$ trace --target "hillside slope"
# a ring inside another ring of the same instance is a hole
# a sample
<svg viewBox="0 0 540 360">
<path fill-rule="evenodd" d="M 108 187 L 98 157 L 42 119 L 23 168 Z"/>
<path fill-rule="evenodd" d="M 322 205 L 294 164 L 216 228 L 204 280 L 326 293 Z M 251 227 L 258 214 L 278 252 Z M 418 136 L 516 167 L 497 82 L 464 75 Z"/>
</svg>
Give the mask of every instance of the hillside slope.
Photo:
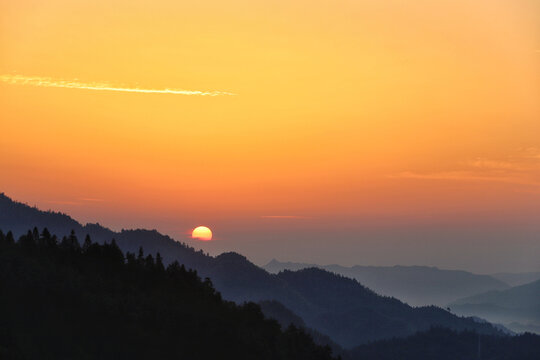
<svg viewBox="0 0 540 360">
<path fill-rule="evenodd" d="M 290 327 L 283 331 L 276 321 L 265 319 L 258 305 L 250 303 L 240 306 L 224 301 L 208 281 L 202 281 L 194 271 L 187 270 L 176 262 L 165 268 L 159 256 L 126 254 L 126 259 L 115 243 L 100 245 L 86 241 L 82 248 L 74 235 L 59 242 L 45 231 L 40 236 L 31 232 L 15 243 L 12 237 L 0 233 L 0 336 L 0 359 L 218 359 L 281 359 L 285 360 L 308 359 L 331 360 L 330 349 L 316 346 L 309 336 L 298 328 Z"/>
</svg>

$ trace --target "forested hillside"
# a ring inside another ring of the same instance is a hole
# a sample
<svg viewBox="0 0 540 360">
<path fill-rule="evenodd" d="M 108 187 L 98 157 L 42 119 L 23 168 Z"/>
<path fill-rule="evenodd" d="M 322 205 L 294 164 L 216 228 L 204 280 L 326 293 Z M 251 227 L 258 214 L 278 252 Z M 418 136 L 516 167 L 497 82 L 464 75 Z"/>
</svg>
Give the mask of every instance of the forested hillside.
<svg viewBox="0 0 540 360">
<path fill-rule="evenodd" d="M 391 360 L 524 360 L 540 360 L 540 336 L 529 334 L 525 334 L 517 336 L 487 336 L 468 331 L 457 332 L 441 328 L 433 328 L 427 331 L 418 333 L 408 338 L 384 340 L 360 346 L 348 352 L 351 359 L 360 360 L 364 359 Z"/>
<path fill-rule="evenodd" d="M 0 359 L 257 359 L 310 359 L 331 360 L 330 349 L 317 346 L 303 330 L 291 326 L 283 331 L 275 320 L 266 320 L 258 305 L 250 302 L 240 306 L 222 299 L 209 280 L 201 280 L 196 273 L 175 262 L 165 267 L 160 255 L 123 253 L 114 242 L 103 244 L 92 243 L 88 236 L 82 245 L 74 234 L 60 239 L 44 230 L 40 233 L 36 229 L 16 241 L 11 233 L 0 233 Z"/>
</svg>

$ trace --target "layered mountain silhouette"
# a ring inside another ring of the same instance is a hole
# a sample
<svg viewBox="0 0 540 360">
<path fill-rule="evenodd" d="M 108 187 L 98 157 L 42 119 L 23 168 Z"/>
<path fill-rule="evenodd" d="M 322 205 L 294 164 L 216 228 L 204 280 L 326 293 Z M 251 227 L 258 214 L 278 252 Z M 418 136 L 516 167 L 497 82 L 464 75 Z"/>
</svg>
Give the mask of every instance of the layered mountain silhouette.
<svg viewBox="0 0 540 360">
<path fill-rule="evenodd" d="M 502 290 L 510 287 L 505 282 L 488 275 L 479 275 L 464 271 L 454 270 L 443 270 L 435 267 L 417 266 L 356 266 L 348 267 L 337 265 L 322 265 L 285 262 L 280 262 L 274 259 L 262 267 L 273 274 L 285 270 L 298 270 L 313 267 L 319 268 L 357 280 L 364 285 L 378 293 L 383 295 L 395 297 L 411 305 L 416 306 L 434 305 L 443 306 L 458 299 L 491 290 Z"/>
<path fill-rule="evenodd" d="M 459 314 L 479 316 L 494 322 L 505 324 L 505 326 L 517 332 L 526 331 L 540 333 L 540 279 L 531 283 L 514 287 L 501 291 L 492 291 L 461 299 L 449 305 L 452 310 Z"/>
<path fill-rule="evenodd" d="M 123 254 L 114 241 L 100 245 L 86 237 L 82 246 L 74 233 L 61 239 L 45 230 L 34 229 L 15 241 L 11 233 L 0 233 L 0 359 L 170 359 L 174 358 L 205 359 L 330 360 L 332 356 L 330 347 L 314 344 L 321 335 L 306 328 L 302 319 L 277 301 L 267 301 L 238 305 L 223 300 L 209 279 L 201 280 L 197 273 L 175 262 L 165 267 L 159 254 L 129 253 Z M 457 332 L 441 328 L 433 328 L 405 338 L 381 340 L 346 350 L 334 344 L 334 351 L 344 360 L 387 359 L 441 360 L 452 359 L 532 360 L 540 357 L 540 337 L 528 334 L 518 336 L 486 335 L 468 331 Z M 318 340 L 331 341 L 323 337 Z"/>
<path fill-rule="evenodd" d="M 491 275 L 491 276 L 504 282 L 512 286 L 517 286 L 522 285 L 533 282 L 540 279 L 540 272 L 535 272 L 513 273 L 506 273 L 496 273 Z"/>
<path fill-rule="evenodd" d="M 314 343 L 323 346 L 329 346 L 334 354 L 346 357 L 346 353 L 343 348 L 334 342 L 330 337 L 308 327 L 307 326 L 302 318 L 277 301 L 273 300 L 266 300 L 258 303 L 265 316 L 271 319 L 277 320 L 282 328 L 283 329 L 288 329 L 291 325 L 299 329 L 303 330 L 312 337 Z"/>
<path fill-rule="evenodd" d="M 29 232 L 16 242 L 11 234 L 0 233 L 0 359 L 201 359 L 332 360 L 330 348 L 315 345 L 310 336 L 300 329 L 291 325 L 282 330 L 277 322 L 265 318 L 259 306 L 253 303 L 238 305 L 224 300 L 208 280 L 201 280 L 196 273 L 175 262 L 165 267 L 159 255 L 123 253 L 114 242 L 99 245 L 87 237 L 82 246 L 74 234 L 60 240 L 46 230 Z"/>
<path fill-rule="evenodd" d="M 243 256 L 236 253 L 225 253 L 213 258 L 154 230 L 126 230 L 116 232 L 96 224 L 83 225 L 64 214 L 43 211 L 14 201 L 2 194 L 0 198 L 0 228 L 5 232 L 10 230 L 19 235 L 34 227 L 42 228 L 46 227 L 53 233 L 67 237 L 72 229 L 81 239 L 88 233 L 95 241 L 104 242 L 114 239 L 122 251 L 137 252 L 141 246 L 146 253 L 160 253 L 166 265 L 176 261 L 191 269 L 195 269 L 202 278 L 209 277 L 223 298 L 237 302 L 274 300 L 279 302 L 303 319 L 307 327 L 329 336 L 341 346 L 348 348 L 374 340 L 411 335 L 418 331 L 426 330 L 433 326 L 441 326 L 456 330 L 474 330 L 484 334 L 501 334 L 491 324 L 479 322 L 472 318 L 459 317 L 435 306 L 414 308 L 396 299 L 379 295 L 352 279 L 320 269 L 312 268 L 296 271 L 284 271 L 278 274 L 271 274 L 255 265 Z"/>
</svg>

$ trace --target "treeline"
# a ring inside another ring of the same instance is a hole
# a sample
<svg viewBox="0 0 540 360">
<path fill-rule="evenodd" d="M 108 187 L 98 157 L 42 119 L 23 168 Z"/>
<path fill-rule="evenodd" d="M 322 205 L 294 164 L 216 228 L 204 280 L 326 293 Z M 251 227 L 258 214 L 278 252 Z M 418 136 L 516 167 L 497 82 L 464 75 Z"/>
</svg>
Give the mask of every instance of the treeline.
<svg viewBox="0 0 540 360">
<path fill-rule="evenodd" d="M 457 332 L 443 328 L 433 328 L 427 331 L 418 333 L 407 338 L 383 340 L 357 347 L 349 352 L 350 358 L 355 359 L 401 360 L 527 360 L 540 360 L 540 336 L 528 333 L 517 336 L 505 336 L 483 335 L 469 331 Z"/>
<path fill-rule="evenodd" d="M 282 332 L 277 321 L 265 319 L 258 304 L 248 303 L 240 306 L 222 299 L 209 279 L 201 280 L 196 271 L 187 269 L 176 261 L 165 267 L 159 253 L 154 256 L 143 252 L 123 254 L 114 241 L 103 244 L 93 243 L 88 235 L 81 244 L 74 233 L 61 239 L 44 230 L 33 229 L 16 241 L 10 231 L 6 234 L 0 231 L 0 359 L 251 359 L 332 359 L 331 350 L 314 344 L 310 336 L 301 329 L 291 326 Z"/>
</svg>

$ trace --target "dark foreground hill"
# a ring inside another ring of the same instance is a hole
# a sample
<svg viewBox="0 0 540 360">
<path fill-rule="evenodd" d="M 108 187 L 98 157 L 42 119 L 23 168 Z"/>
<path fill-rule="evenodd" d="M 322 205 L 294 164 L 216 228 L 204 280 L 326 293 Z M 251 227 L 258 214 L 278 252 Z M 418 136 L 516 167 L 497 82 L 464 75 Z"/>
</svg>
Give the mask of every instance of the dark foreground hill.
<svg viewBox="0 0 540 360">
<path fill-rule="evenodd" d="M 286 262 L 274 260 L 262 267 L 273 274 L 285 270 L 298 270 L 312 267 L 316 267 L 358 280 L 359 282 L 378 293 L 383 295 L 395 297 L 413 306 L 421 306 L 432 305 L 445 306 L 449 303 L 461 298 L 492 290 L 503 290 L 509 288 L 507 284 L 500 280 L 488 275 L 480 275 L 458 270 L 445 270 L 434 267 L 420 266 L 357 266 L 348 267 L 337 265 L 320 265 Z"/>
<path fill-rule="evenodd" d="M 383 340 L 358 347 L 350 351 L 348 356 L 352 359 L 403 360 L 527 360 L 535 360 L 540 359 L 540 336 L 529 334 L 505 337 L 479 335 L 473 332 L 455 332 L 447 329 L 433 328 L 425 332 L 422 332 L 406 338 L 399 339 Z"/>
<path fill-rule="evenodd" d="M 202 278 L 209 277 L 224 299 L 236 302 L 274 300 L 278 301 L 303 319 L 307 327 L 329 336 L 342 347 L 348 348 L 379 339 L 407 336 L 434 326 L 442 326 L 457 330 L 473 330 L 486 334 L 495 334 L 499 331 L 489 324 L 479 322 L 471 318 L 458 317 L 441 308 L 433 307 L 414 308 L 392 298 L 379 296 L 356 281 L 319 269 L 308 269 L 296 272 L 287 271 L 274 275 L 256 266 L 243 256 L 235 253 L 225 253 L 213 258 L 156 231 L 140 230 L 128 230 L 114 232 L 97 224 L 82 225 L 65 214 L 46 212 L 13 201 L 4 195 L 0 195 L 0 228 L 5 231 L 16 229 L 19 234 L 24 233 L 23 228 L 47 227 L 52 223 L 55 234 L 68 236 L 72 228 L 81 239 L 88 233 L 95 240 L 101 242 L 115 240 L 122 251 L 137 252 L 141 246 L 148 253 L 162 253 L 164 265 L 177 261 L 187 268 L 195 269 Z"/>
<path fill-rule="evenodd" d="M 175 262 L 165 268 L 160 256 L 126 254 L 126 259 L 115 243 L 100 245 L 86 240 L 81 248 L 75 236 L 67 237 L 58 244 L 57 239 L 45 231 L 40 235 L 30 232 L 16 243 L 11 235 L 0 234 L 0 359 L 247 359 L 310 359 L 331 360 L 330 349 L 317 346 L 303 330 L 293 327 L 282 331 L 277 321 L 265 319 L 259 305 L 248 303 L 241 306 L 223 300 L 208 280 L 202 281 L 196 274 Z"/>
</svg>

